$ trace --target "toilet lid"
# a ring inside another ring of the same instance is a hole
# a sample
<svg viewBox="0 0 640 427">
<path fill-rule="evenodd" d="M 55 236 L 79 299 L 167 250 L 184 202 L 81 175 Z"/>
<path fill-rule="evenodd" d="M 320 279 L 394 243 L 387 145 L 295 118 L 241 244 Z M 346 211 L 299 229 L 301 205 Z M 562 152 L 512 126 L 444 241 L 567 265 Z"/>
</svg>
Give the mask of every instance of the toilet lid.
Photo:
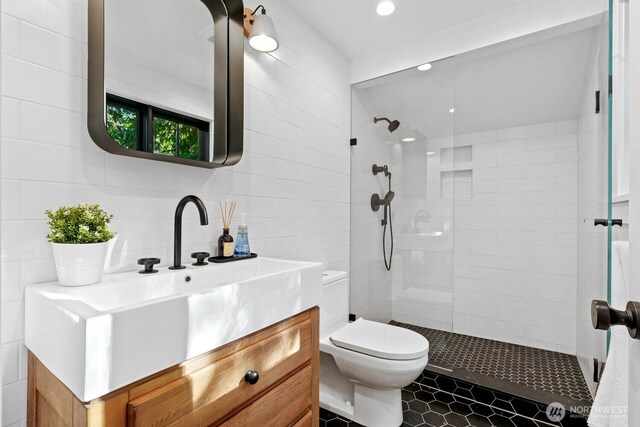
<svg viewBox="0 0 640 427">
<path fill-rule="evenodd" d="M 428 354 L 429 344 L 426 338 L 416 332 L 403 328 L 386 324 L 370 321 L 361 318 L 343 327 L 332 334 L 330 338 L 334 345 L 376 357 L 395 360 L 406 360 L 417 359 Z"/>
</svg>

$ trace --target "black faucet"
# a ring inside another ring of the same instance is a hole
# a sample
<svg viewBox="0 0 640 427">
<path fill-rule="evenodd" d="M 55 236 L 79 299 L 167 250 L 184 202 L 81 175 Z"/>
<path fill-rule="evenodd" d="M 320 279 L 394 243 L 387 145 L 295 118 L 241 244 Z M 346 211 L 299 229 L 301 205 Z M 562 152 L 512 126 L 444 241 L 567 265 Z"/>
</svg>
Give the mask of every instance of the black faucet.
<svg viewBox="0 0 640 427">
<path fill-rule="evenodd" d="M 173 266 L 169 267 L 169 269 L 174 270 L 184 269 L 186 267 L 181 265 L 181 248 L 182 226 L 182 215 L 184 208 L 189 202 L 193 202 L 196 206 L 199 212 L 201 226 L 208 225 L 208 216 L 206 208 L 201 199 L 194 195 L 188 195 L 181 199 L 176 208 L 174 219 L 174 259 Z"/>
</svg>

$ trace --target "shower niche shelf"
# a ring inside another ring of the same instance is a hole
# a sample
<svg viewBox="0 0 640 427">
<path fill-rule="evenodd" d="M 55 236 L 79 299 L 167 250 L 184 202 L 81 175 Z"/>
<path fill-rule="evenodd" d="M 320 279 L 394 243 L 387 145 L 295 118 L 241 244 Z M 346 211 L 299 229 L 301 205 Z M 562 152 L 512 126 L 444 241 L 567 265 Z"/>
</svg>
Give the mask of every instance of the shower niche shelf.
<svg viewBox="0 0 640 427">
<path fill-rule="evenodd" d="M 442 148 L 440 159 L 441 171 L 464 171 L 473 169 L 473 150 L 472 145 L 467 145 L 465 146 L 446 148 Z"/>
<path fill-rule="evenodd" d="M 441 150 L 440 168 L 441 198 L 445 199 L 460 198 L 471 198 L 473 195 L 473 145 L 466 145 L 457 147 L 445 148 Z"/>
</svg>

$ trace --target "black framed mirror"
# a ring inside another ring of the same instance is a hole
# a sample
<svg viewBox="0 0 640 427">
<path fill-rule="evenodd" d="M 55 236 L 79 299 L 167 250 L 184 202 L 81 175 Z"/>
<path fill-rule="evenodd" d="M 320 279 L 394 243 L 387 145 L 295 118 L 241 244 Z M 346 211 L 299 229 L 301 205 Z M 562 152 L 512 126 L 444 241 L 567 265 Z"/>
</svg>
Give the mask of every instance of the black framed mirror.
<svg viewBox="0 0 640 427">
<path fill-rule="evenodd" d="M 237 165 L 243 153 L 243 107 L 244 71 L 243 4 L 241 0 L 88 0 L 88 128 L 90 136 L 99 147 L 110 153 L 208 168 Z"/>
</svg>

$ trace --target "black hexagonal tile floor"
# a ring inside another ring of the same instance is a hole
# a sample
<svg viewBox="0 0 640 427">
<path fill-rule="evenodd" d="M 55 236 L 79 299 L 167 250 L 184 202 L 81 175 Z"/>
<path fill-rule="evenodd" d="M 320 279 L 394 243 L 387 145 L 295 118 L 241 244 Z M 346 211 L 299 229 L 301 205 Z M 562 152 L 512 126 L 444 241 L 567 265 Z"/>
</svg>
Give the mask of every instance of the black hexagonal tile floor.
<svg viewBox="0 0 640 427">
<path fill-rule="evenodd" d="M 403 390 L 403 396 L 411 400 L 403 400 L 403 422 L 402 427 L 504 427 L 538 427 L 547 426 L 570 427 L 586 427 L 586 419 L 570 413 L 561 422 L 551 422 L 546 415 L 546 405 L 535 403 L 510 395 L 489 390 L 484 390 L 489 392 L 481 395 L 499 396 L 500 400 L 494 397 L 492 404 L 485 404 L 454 393 L 449 393 L 415 382 Z M 358 427 L 361 425 L 321 408 L 320 415 L 320 427 Z M 465 389 L 460 387 L 459 380 L 454 379 L 455 385 L 454 390 Z M 433 377 L 434 382 L 439 379 L 437 374 L 424 373 Z M 480 386 L 473 385 L 478 391 L 482 390 Z M 501 407 L 494 404 L 499 402 Z"/>
<path fill-rule="evenodd" d="M 566 397 L 582 404 L 591 402 L 591 396 L 575 356 L 536 348 L 421 327 L 409 324 L 392 321 L 391 324 L 413 330 L 426 337 L 430 342 L 429 363 L 433 365 L 466 371 L 470 373 L 482 375 L 511 384 Z M 439 383 L 435 385 L 432 379 L 422 377 L 419 383 L 450 392 L 456 392 L 451 381 L 447 378 L 438 379 Z M 482 402 L 489 403 L 486 398 Z M 474 395 L 475 400 L 480 398 Z"/>
<path fill-rule="evenodd" d="M 466 417 L 465 419 L 465 416 L 455 413 L 451 412 L 453 413 L 446 414 L 444 417 L 448 425 L 450 425 L 456 427 L 468 427 L 468 422 Z"/>
<path fill-rule="evenodd" d="M 424 413 L 428 411 L 429 409 L 427 403 L 416 399 L 410 402 L 408 402 L 409 409 L 420 413 Z"/>
<path fill-rule="evenodd" d="M 410 425 L 411 426 L 418 426 L 424 423 L 424 420 L 422 414 L 411 410 L 403 412 L 403 419 L 405 423 Z"/>
</svg>

